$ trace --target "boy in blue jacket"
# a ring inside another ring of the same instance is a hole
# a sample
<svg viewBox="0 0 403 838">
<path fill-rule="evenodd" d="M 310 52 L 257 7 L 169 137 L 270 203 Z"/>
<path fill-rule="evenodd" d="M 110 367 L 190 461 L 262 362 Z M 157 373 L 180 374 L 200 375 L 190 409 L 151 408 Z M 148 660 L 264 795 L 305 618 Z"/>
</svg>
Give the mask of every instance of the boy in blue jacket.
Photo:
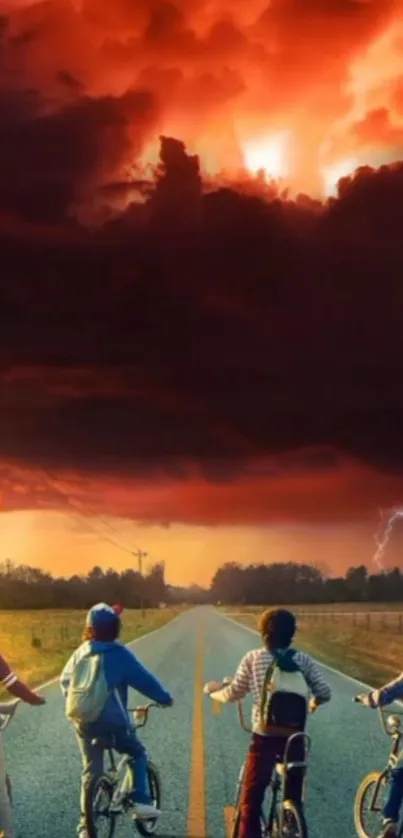
<svg viewBox="0 0 403 838">
<path fill-rule="evenodd" d="M 122 610 L 120 606 L 112 607 L 104 603 L 99 603 L 91 608 L 87 615 L 82 644 L 73 654 L 65 666 L 60 679 L 61 690 L 66 698 L 75 664 L 90 650 L 94 654 L 103 653 L 105 677 L 111 692 L 103 711 L 95 722 L 75 726 L 83 764 L 81 794 L 81 815 L 78 831 L 79 838 L 87 838 L 84 810 L 86 789 L 91 777 L 102 775 L 104 746 L 91 743 L 96 738 L 111 744 L 116 751 L 130 756 L 136 780 L 136 788 L 132 793 L 135 817 L 145 819 L 158 817 L 160 813 L 151 803 L 147 774 L 147 757 L 145 748 L 138 738 L 127 711 L 128 687 L 133 688 L 151 700 L 165 706 L 171 706 L 174 700 L 154 675 L 145 668 L 128 648 L 118 641 L 121 627 L 120 614 Z"/>
</svg>

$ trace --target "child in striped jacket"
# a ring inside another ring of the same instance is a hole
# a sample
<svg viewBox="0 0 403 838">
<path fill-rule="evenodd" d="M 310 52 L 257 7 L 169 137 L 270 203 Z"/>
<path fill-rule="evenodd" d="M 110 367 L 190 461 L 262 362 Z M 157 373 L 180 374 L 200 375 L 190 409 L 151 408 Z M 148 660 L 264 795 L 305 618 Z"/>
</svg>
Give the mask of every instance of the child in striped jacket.
<svg viewBox="0 0 403 838">
<path fill-rule="evenodd" d="M 223 702 L 237 702 L 250 693 L 253 699 L 252 722 L 252 738 L 245 768 L 241 802 L 241 821 L 239 838 L 261 838 L 260 814 L 266 789 L 270 782 L 275 763 L 283 758 L 287 740 L 284 731 L 263 729 L 260 713 L 262 694 L 268 669 L 273 664 L 275 659 L 282 658 L 281 667 L 291 672 L 296 668 L 301 672 L 311 693 L 310 707 L 311 713 L 321 704 L 330 701 L 331 691 L 315 661 L 307 654 L 290 648 L 296 629 L 296 620 L 292 613 L 284 609 L 272 609 L 264 612 L 260 617 L 259 626 L 264 645 L 260 648 L 249 651 L 242 659 L 231 683 L 223 688 L 221 682 L 212 681 L 206 684 L 204 690 L 206 694 L 214 694 L 214 699 Z M 296 773 L 290 774 L 286 796 L 299 802 L 302 794 L 303 776 Z M 290 759 L 300 761 L 304 758 L 302 741 L 297 739 L 290 750 Z"/>
</svg>

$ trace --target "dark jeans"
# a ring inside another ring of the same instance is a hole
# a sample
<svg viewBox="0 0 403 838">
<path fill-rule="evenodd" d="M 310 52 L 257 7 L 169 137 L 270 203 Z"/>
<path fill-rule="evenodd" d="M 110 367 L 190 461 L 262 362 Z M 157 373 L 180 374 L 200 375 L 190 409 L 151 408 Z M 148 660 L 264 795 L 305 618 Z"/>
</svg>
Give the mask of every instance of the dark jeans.
<svg viewBox="0 0 403 838">
<path fill-rule="evenodd" d="M 392 820 L 398 822 L 399 818 L 399 812 L 403 799 L 403 765 L 398 765 L 391 773 L 391 782 L 389 794 L 384 810 L 384 817 Z"/>
<path fill-rule="evenodd" d="M 239 838 L 261 838 L 260 815 L 266 790 L 270 782 L 275 764 L 283 759 L 287 738 L 278 736 L 266 737 L 257 734 L 253 734 L 246 762 L 241 797 L 241 818 Z M 286 798 L 295 800 L 299 802 L 301 800 L 303 784 L 303 772 L 298 768 L 288 774 L 285 793 Z M 304 744 L 302 739 L 297 739 L 290 747 L 288 753 L 288 761 L 302 761 L 304 757 Z"/>
<path fill-rule="evenodd" d="M 102 775 L 103 767 L 104 747 L 100 744 L 92 745 L 92 739 L 99 738 L 120 754 L 125 754 L 131 757 L 129 764 L 129 768 L 133 769 L 135 777 L 135 790 L 132 794 L 133 800 L 139 803 L 151 803 L 147 772 L 147 755 L 144 746 L 138 738 L 134 728 L 128 730 L 123 727 L 112 730 L 101 725 L 94 723 L 76 731 L 83 762 L 82 775 L 81 798 L 81 816 L 78 829 L 83 829 L 85 825 L 85 818 L 84 811 L 86 788 L 92 777 Z"/>
</svg>

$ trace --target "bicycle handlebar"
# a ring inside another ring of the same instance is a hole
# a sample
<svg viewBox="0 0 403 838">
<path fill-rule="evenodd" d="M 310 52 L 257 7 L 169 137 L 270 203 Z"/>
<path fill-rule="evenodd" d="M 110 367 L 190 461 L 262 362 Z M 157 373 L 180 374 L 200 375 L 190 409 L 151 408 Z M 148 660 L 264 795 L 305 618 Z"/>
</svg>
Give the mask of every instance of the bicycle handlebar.
<svg viewBox="0 0 403 838">
<path fill-rule="evenodd" d="M 400 718 L 403 717 L 403 712 L 399 713 L 398 712 L 390 713 L 387 709 L 380 706 L 373 708 L 365 702 L 365 694 L 363 695 L 358 695 L 353 697 L 353 702 L 369 708 L 370 709 L 377 709 L 380 720 L 384 733 L 389 736 L 401 737 L 403 735 L 403 731 L 401 728 L 401 723 Z"/>
<path fill-rule="evenodd" d="M 17 706 L 20 702 L 20 699 L 15 699 L 17 700 L 6 702 L 0 702 L 0 732 L 4 731 L 10 723 L 16 711 Z"/>
<path fill-rule="evenodd" d="M 155 702 L 149 702 L 149 703 L 131 708 L 129 710 L 132 714 L 137 728 L 143 727 L 147 724 L 149 713 L 152 708 L 166 709 L 169 705 L 162 705 Z"/>
</svg>

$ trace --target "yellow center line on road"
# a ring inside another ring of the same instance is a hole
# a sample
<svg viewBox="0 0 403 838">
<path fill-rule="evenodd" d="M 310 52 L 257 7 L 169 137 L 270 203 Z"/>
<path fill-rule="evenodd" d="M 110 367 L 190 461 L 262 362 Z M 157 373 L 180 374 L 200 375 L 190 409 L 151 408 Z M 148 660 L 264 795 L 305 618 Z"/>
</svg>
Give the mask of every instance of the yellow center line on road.
<svg viewBox="0 0 403 838">
<path fill-rule="evenodd" d="M 224 808 L 224 814 L 226 833 L 226 838 L 231 838 L 233 823 L 235 812 L 235 806 L 229 806 Z"/>
<path fill-rule="evenodd" d="M 200 621 L 198 632 L 196 648 L 196 657 L 193 724 L 191 763 L 187 831 L 188 838 L 206 838 L 206 806 L 205 781 L 204 721 L 203 671 L 205 649 L 204 644 L 204 626 Z"/>
</svg>

